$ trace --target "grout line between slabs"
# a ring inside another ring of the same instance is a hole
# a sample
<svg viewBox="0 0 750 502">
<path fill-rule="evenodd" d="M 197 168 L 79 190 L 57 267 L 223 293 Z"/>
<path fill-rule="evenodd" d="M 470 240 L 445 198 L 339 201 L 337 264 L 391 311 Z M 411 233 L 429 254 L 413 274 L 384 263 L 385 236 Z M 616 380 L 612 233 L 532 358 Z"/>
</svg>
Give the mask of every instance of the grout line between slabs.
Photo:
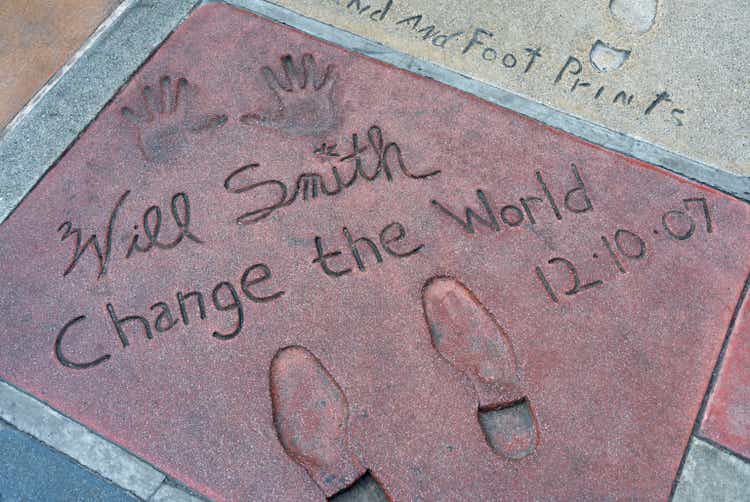
<svg viewBox="0 0 750 502">
<path fill-rule="evenodd" d="M 96 29 L 84 42 L 83 44 L 63 66 L 53 74 L 29 101 L 13 118 L 1 132 L 0 139 L 13 130 L 47 94 L 64 76 L 76 63 L 77 61 L 97 43 L 104 33 L 111 29 L 125 11 L 139 0 L 124 0 Z"/>
<path fill-rule="evenodd" d="M 55 410 L 51 407 L 0 379 L 0 418 L 14 427 L 73 459 L 119 486 L 143 499 L 147 499 L 164 481 L 165 475 L 147 463 L 106 439 Z"/>
<path fill-rule="evenodd" d="M 689 441 L 679 465 L 671 490 L 669 500 L 673 500 L 680 479 L 690 450 L 690 446 L 693 437 L 705 441 L 705 439 L 699 436 L 700 425 L 703 419 L 710 396 L 713 391 L 721 369 L 726 351 L 730 341 L 735 325 L 747 296 L 750 289 L 750 273 L 745 280 L 722 343 L 721 349 L 711 374 L 706 391 L 703 396 L 700 408 L 692 428 L 691 437 Z"/>
<path fill-rule="evenodd" d="M 171 483 L 169 479 L 166 479 L 156 490 L 147 501 L 150 502 L 201 502 L 209 500 L 188 490 L 184 489 L 177 483 Z"/>
<path fill-rule="evenodd" d="M 707 500 L 747 500 L 748 490 L 750 486 L 750 464 L 730 453 L 723 447 L 703 438 L 693 436 L 687 449 L 684 471 L 680 482 L 670 499 L 679 502 L 689 502 Z"/>
</svg>

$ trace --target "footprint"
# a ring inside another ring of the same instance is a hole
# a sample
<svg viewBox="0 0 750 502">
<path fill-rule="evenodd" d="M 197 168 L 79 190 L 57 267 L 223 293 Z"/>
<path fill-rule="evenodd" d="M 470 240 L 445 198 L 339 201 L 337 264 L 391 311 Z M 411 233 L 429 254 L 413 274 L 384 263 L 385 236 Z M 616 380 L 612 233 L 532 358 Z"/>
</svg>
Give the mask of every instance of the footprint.
<svg viewBox="0 0 750 502">
<path fill-rule="evenodd" d="M 470 379 L 478 396 L 478 420 L 488 443 L 495 452 L 509 459 L 518 459 L 526 457 L 534 451 L 538 443 L 538 432 L 532 410 L 522 388 L 516 360 L 509 337 L 491 314 L 468 288 L 456 280 L 444 276 L 430 279 L 423 290 L 423 306 L 433 345 L 440 355 Z"/>
<path fill-rule="evenodd" d="M 590 52 L 590 59 L 591 63 L 597 71 L 606 72 L 618 69 L 623 65 L 630 55 L 630 51 L 615 48 L 597 39 Z"/>
<path fill-rule="evenodd" d="M 610 0 L 609 9 L 612 16 L 627 28 L 638 33 L 644 33 L 650 30 L 654 23 L 657 10 L 657 0 Z"/>
<path fill-rule="evenodd" d="M 305 348 L 291 345 L 278 351 L 272 361 L 270 369 L 270 392 L 272 401 L 273 419 L 278 438 L 289 457 L 305 468 L 308 473 L 328 498 L 340 493 L 356 490 L 358 485 L 367 484 L 368 491 L 379 490 L 383 495 L 383 501 L 387 499 L 377 483 L 354 454 L 348 449 L 348 421 L 349 411 L 347 399 L 336 382 L 315 356 Z"/>
<path fill-rule="evenodd" d="M 328 500 L 331 502 L 391 502 L 375 479 L 368 473 L 353 485 Z"/>
<path fill-rule="evenodd" d="M 629 31 L 640 34 L 648 32 L 654 25 L 657 9 L 658 0 L 609 0 L 609 11 L 613 18 L 623 27 Z M 629 57 L 632 51 L 617 48 L 598 39 L 591 47 L 589 58 L 592 65 L 598 72 L 607 72 L 620 69 Z"/>
</svg>

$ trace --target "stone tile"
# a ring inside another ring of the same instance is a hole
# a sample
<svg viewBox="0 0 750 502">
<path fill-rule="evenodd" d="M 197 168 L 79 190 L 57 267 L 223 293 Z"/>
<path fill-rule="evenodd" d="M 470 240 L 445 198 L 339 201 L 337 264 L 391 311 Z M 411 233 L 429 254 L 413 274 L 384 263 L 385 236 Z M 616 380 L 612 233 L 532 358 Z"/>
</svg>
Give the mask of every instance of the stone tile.
<svg viewBox="0 0 750 502">
<path fill-rule="evenodd" d="M 747 500 L 750 495 L 750 464 L 724 452 L 704 441 L 693 438 L 673 499 L 676 502 L 694 502 L 710 500 L 717 502 L 732 502 L 742 500 Z"/>
<path fill-rule="evenodd" d="M 164 479 L 163 475 L 148 465 L 78 424 L 67 418 L 30 396 L 0 381 L 0 417 L 17 428 L 59 451 L 83 465 L 131 492 L 145 499 L 157 489 Z"/>
<path fill-rule="evenodd" d="M 746 299 L 738 317 L 725 354 L 717 381 L 709 400 L 701 427 L 701 435 L 711 439 L 750 459 L 750 302 Z"/>
<path fill-rule="evenodd" d="M 331 499 L 331 502 L 388 502 L 388 499 L 377 482 L 371 475 L 367 474 L 360 481 Z"/>
<path fill-rule="evenodd" d="M 154 494 L 149 500 L 151 502 L 200 502 L 201 499 L 197 498 L 182 490 L 164 483 Z"/>
<path fill-rule="evenodd" d="M 276 0 L 272 2 L 354 33 L 377 40 L 390 47 L 439 64 L 621 132 L 737 174 L 750 175 L 750 118 L 746 104 L 750 99 L 750 90 L 745 79 L 749 66 L 744 54 L 750 51 L 750 41 L 745 35 L 750 16 L 742 0 L 728 0 L 719 4 L 670 0 L 604 0 L 519 2 L 508 0 L 477 0 L 467 9 L 450 0 Z"/>
<path fill-rule="evenodd" d="M 5 126 L 51 76 L 70 58 L 86 39 L 119 4 L 121 0 L 26 0 L 22 2 L 7 1 L 0 4 L 0 65 L 3 69 L 3 76 L 0 80 L 0 129 Z"/>
<path fill-rule="evenodd" d="M 123 11 L 116 21 L 102 30 L 97 39 L 54 84 L 13 128 L 6 130 L 0 142 L 0 164 L 3 168 L 0 183 L 0 222 L 4 220 L 111 99 L 148 57 L 190 12 L 198 0 L 172 0 L 168 2 L 138 1 Z"/>
<path fill-rule="evenodd" d="M 68 501 L 72 502 L 85 500 L 130 501 L 134 502 L 140 500 L 129 493 L 97 476 L 69 458 L 0 421 L 0 501 L 51 500 L 62 502 Z"/>
<path fill-rule="evenodd" d="M 367 59 L 243 11 L 213 3 L 197 10 L 137 73 L 0 228 L 0 281 L 9 294 L 0 296 L 0 376 L 126 448 L 199 493 L 216 500 L 322 500 L 331 487 L 353 482 L 364 470 L 391 499 L 591 498 L 667 498 L 750 264 L 746 241 L 750 210 L 746 204 L 643 163 L 594 146 L 446 86 Z"/>
</svg>

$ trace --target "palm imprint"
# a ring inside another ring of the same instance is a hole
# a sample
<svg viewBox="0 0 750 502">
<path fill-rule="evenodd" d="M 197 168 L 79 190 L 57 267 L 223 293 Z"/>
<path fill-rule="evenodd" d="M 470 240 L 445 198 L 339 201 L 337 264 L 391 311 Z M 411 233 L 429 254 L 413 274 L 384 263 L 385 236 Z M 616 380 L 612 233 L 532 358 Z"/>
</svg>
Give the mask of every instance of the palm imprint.
<svg viewBox="0 0 750 502">
<path fill-rule="evenodd" d="M 338 124 L 338 116 L 333 96 L 336 79 L 333 66 L 328 64 L 323 71 L 311 54 L 303 54 L 300 67 L 295 64 L 291 55 L 281 57 L 282 72 L 276 73 L 269 67 L 262 68 L 262 74 L 268 87 L 276 98 L 276 108 L 263 113 L 249 113 L 240 117 L 241 122 L 248 125 L 258 124 L 297 136 L 322 136 L 334 129 Z"/>
<path fill-rule="evenodd" d="M 141 112 L 137 112 L 129 107 L 122 107 L 121 114 L 137 127 L 139 144 L 144 156 L 150 161 L 160 161 L 173 156 L 184 149 L 188 143 L 188 133 L 199 133 L 222 126 L 227 120 L 227 115 L 212 115 L 196 116 L 191 108 L 190 99 L 193 90 L 187 79 L 180 77 L 173 86 L 170 76 L 164 76 L 160 78 L 158 91 L 147 85 L 142 88 L 142 96 L 143 104 Z"/>
</svg>

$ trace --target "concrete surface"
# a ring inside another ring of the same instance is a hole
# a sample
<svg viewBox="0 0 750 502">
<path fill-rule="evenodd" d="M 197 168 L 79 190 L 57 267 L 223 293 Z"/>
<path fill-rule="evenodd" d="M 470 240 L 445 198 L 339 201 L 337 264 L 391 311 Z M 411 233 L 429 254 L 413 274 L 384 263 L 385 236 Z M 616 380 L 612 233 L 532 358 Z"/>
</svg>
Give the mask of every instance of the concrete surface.
<svg viewBox="0 0 750 502">
<path fill-rule="evenodd" d="M 0 222 L 4 219 L 68 147 L 140 65 L 189 12 L 195 4 L 195 0 L 171 0 L 167 2 L 158 2 L 126 0 L 118 17 L 101 32 L 97 34 L 96 42 L 73 63 L 70 70 L 59 77 L 17 123 L 11 125 L 0 141 Z"/>
<path fill-rule="evenodd" d="M 22 199 L 94 117 L 98 107 L 109 101 L 116 90 L 170 31 L 199 0 L 152 4 L 139 0 L 127 0 L 118 10 L 122 10 L 122 20 L 117 19 L 102 28 L 79 58 L 74 61 L 68 72 L 48 85 L 54 95 L 48 98 L 44 92 L 38 94 L 28 116 L 23 112 L 18 130 L 12 126 L 0 143 L 0 221 L 4 220 Z M 354 51 L 448 84 L 605 147 L 660 166 L 745 199 L 750 199 L 750 178 L 739 176 L 688 158 L 657 146 L 571 115 L 557 112 L 546 105 L 467 77 L 425 60 L 420 60 L 367 39 L 334 28 L 262 0 L 232 0 L 232 3 Z"/>
<path fill-rule="evenodd" d="M 750 460 L 750 301 L 746 300 L 739 312 L 721 364 L 715 385 L 709 397 L 704 418 L 701 425 L 701 435 L 717 442 Z"/>
<path fill-rule="evenodd" d="M 106 481 L 62 454 L 0 421 L 0 498 L 3 502 L 26 501 L 46 501 L 67 502 L 90 501 L 135 502 L 137 498 L 120 488 Z"/>
<path fill-rule="evenodd" d="M 164 483 L 154 494 L 149 500 L 149 502 L 199 502 L 205 499 L 194 496 L 182 489 Z"/>
<path fill-rule="evenodd" d="M 84 41 L 119 4 L 121 0 L 25 0 L 21 1 L 5 1 L 0 4 L 0 66 L 3 70 L 0 80 L 0 131 L 31 98 L 37 91 L 76 51 Z"/>
<path fill-rule="evenodd" d="M 570 124 L 583 124 L 582 128 L 575 130 L 576 134 L 635 156 L 648 159 L 668 167 L 742 196 L 745 182 L 737 182 L 708 166 L 686 160 L 655 147 L 585 123 L 565 115 L 546 110 L 543 105 L 521 99 L 475 81 L 455 77 L 430 63 L 423 63 L 374 43 L 283 11 L 263 2 L 242 0 L 237 3 L 301 28 L 306 31 L 405 68 L 445 81 L 495 102 L 500 102 L 529 115 L 570 131 Z M 47 151 L 45 132 L 49 126 L 48 112 L 56 116 L 57 99 L 41 100 L 36 113 L 19 121 L 26 129 L 23 135 L 9 136 L 12 141 L 0 146 L 0 157 L 4 146 L 17 152 L 11 159 L 17 166 L 23 164 L 25 157 L 41 159 L 41 164 L 33 169 L 31 176 L 21 176 L 21 183 L 17 183 L 19 170 L 10 169 L 0 172 L 5 185 L 13 184 L 9 192 L 16 203 L 46 170 L 56 157 L 38 154 Z M 120 48 L 126 54 L 132 49 L 132 61 L 136 63 L 148 52 L 141 52 L 141 40 L 151 40 L 151 30 L 148 23 L 132 23 L 124 22 L 112 27 L 112 33 L 125 32 L 131 45 Z M 108 99 L 112 91 L 106 86 L 89 86 L 89 79 L 84 79 L 68 88 L 67 95 L 93 96 L 95 100 Z M 58 129 L 69 131 L 68 138 L 73 138 L 89 121 L 67 113 L 56 123 Z M 89 74 L 99 64 L 96 58 L 82 58 L 73 65 L 69 81 L 76 82 L 77 76 Z M 22 423 L 30 417 L 47 415 L 49 409 L 41 402 L 38 407 L 28 407 L 23 414 L 5 416 Z M 153 497 L 190 496 L 173 486 L 163 483 Z M 43 438 L 55 433 L 57 426 L 54 422 L 40 423 L 32 431 Z M 746 470 L 734 470 L 732 482 L 741 486 L 750 486 Z M 709 464 L 706 469 L 722 465 L 723 456 L 705 456 L 703 460 Z M 645 26 L 642 20 L 649 17 L 640 15 L 630 20 L 634 33 L 639 31 L 638 26 Z M 617 64 L 618 55 L 612 52 L 602 64 L 612 66 Z M 87 53 L 97 54 L 99 44 L 95 43 L 85 49 Z M 1 220 L 15 205 L 12 201 L 5 205 Z M 68 146 L 63 140 L 52 145 L 60 151 Z M 140 6 L 134 13 L 152 6 L 134 2 Z M 133 66 L 127 66 L 122 74 L 127 74 Z M 627 68 L 630 55 L 622 63 Z M 66 78 L 61 78 L 62 85 L 66 85 Z M 58 81 L 49 87 L 54 90 Z M 0 402 L 0 408 L 9 406 Z M 104 36 L 104 43 L 108 44 L 108 38 Z"/>
<path fill-rule="evenodd" d="M 747 272 L 747 204 L 642 163 L 600 148 L 437 83 L 342 50 L 239 10 L 213 5 L 198 9 L 141 69 L 2 226 L 2 273 L 15 295 L 0 299 L 5 312 L 0 370 L 2 376 L 129 449 L 192 488 L 217 500 L 322 496 L 306 472 L 285 453 L 271 424 L 268 367 L 279 347 L 298 343 L 313 351 L 339 383 L 353 410 L 349 428 L 359 457 L 395 499 L 456 493 L 490 498 L 499 485 L 511 496 L 538 489 L 537 496 L 569 497 L 576 493 L 668 495 L 732 312 Z M 518 464 L 487 446 L 476 411 L 487 403 L 431 345 L 421 292 L 430 277 L 456 275 L 477 302 L 459 302 L 448 319 L 495 315 L 513 342 L 522 397 L 528 398 L 539 437 L 534 453 Z M 324 173 L 327 193 L 307 175 L 307 191 L 265 208 L 247 183 L 273 175 L 274 186 L 295 186 L 306 172 Z M 208 318 L 189 322 L 148 310 L 161 297 L 174 316 L 176 291 L 204 291 Z M 227 304 L 231 290 L 252 263 L 267 263 L 274 276 L 256 295 L 240 290 L 243 306 Z M 381 174 L 333 192 L 331 164 L 352 176 L 345 154 L 360 140 L 362 169 Z M 105 268 L 90 245 L 78 260 L 74 227 L 98 236 L 111 259 Z M 151 247 L 141 229 L 145 224 L 154 235 L 152 203 L 163 208 L 164 232 Z M 347 242 L 364 235 L 379 241 L 380 260 L 363 248 L 359 257 Z M 151 332 L 133 318 L 122 333 L 113 317 L 146 314 Z M 498 221 L 490 222 L 477 188 L 486 192 Z M 568 482 L 534 483 L 549 472 Z M 468 207 L 485 219 L 462 223 Z M 403 243 L 393 221 L 404 223 Z M 387 160 L 394 180 L 382 173 Z M 580 405 L 616 402 L 618 407 Z"/>
<path fill-rule="evenodd" d="M 611 2 L 606 0 L 519 2 L 508 0 L 481 0 L 471 2 L 471 8 L 462 8 L 450 0 L 274 0 L 278 4 L 324 22 L 373 39 L 401 51 L 442 65 L 629 135 L 655 143 L 667 149 L 741 175 L 750 175 L 750 118 L 746 104 L 750 99 L 746 53 L 750 52 L 750 40 L 745 36 L 750 14 L 741 0 L 715 2 L 664 0 L 627 0 Z M 621 67 L 602 72 L 591 61 L 593 47 L 603 44 L 626 56 Z M 541 52 L 531 65 L 531 49 Z M 656 98 L 663 92 L 669 93 L 652 107 Z"/>
<path fill-rule="evenodd" d="M 12 424 L 19 429 L 72 458 L 78 462 L 140 497 L 145 499 L 155 492 L 164 479 L 164 475 L 111 443 L 41 403 L 32 397 L 20 392 L 4 382 L 0 381 L 0 418 Z"/>
<path fill-rule="evenodd" d="M 747 500 L 750 495 L 750 464 L 730 454 L 725 452 L 698 438 L 693 438 L 679 482 L 673 498 L 673 502 L 734 502 Z"/>
</svg>

